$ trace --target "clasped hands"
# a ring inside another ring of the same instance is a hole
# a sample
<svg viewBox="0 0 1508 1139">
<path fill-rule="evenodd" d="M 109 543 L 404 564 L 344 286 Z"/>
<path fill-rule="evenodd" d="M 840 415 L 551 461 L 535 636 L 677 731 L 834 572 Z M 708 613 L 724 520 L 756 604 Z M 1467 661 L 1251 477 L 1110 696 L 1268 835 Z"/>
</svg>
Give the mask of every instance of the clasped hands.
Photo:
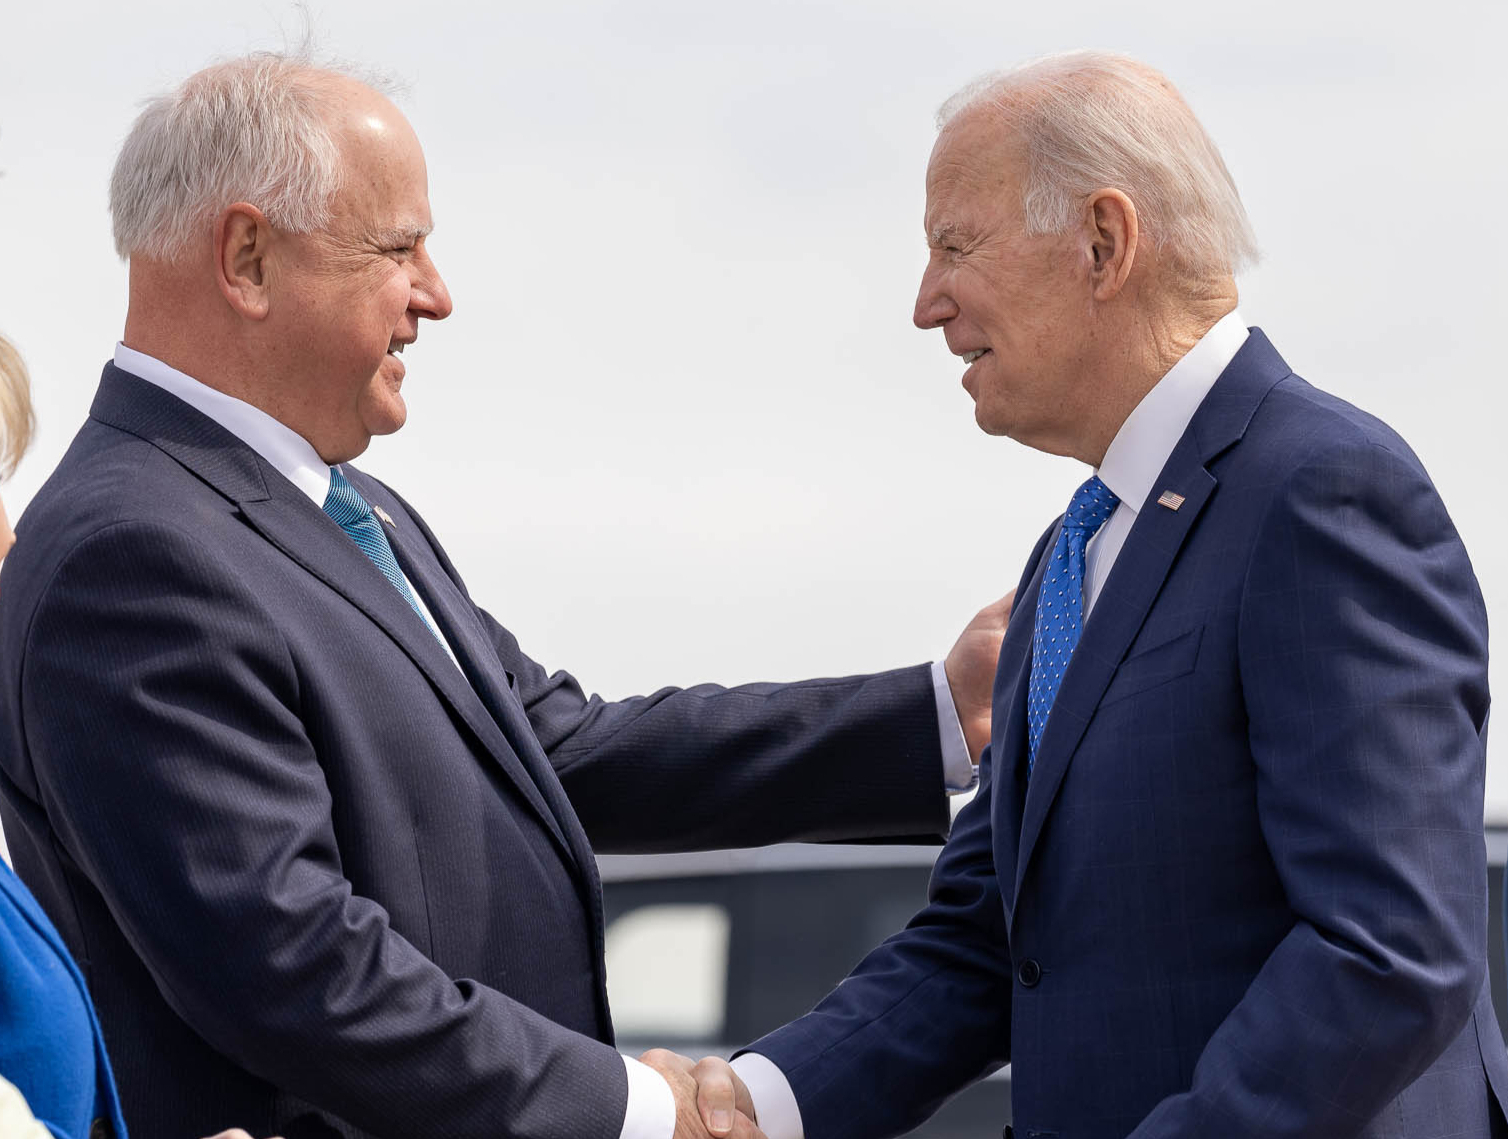
<svg viewBox="0 0 1508 1139">
<path fill-rule="evenodd" d="M 709 1056 L 698 1062 L 665 1049 L 655 1049 L 642 1054 L 640 1061 L 659 1072 L 670 1086 L 676 1105 L 676 1125 L 673 1139 L 766 1139 L 755 1121 L 754 1107 L 747 1088 L 726 1060 Z"/>
</svg>

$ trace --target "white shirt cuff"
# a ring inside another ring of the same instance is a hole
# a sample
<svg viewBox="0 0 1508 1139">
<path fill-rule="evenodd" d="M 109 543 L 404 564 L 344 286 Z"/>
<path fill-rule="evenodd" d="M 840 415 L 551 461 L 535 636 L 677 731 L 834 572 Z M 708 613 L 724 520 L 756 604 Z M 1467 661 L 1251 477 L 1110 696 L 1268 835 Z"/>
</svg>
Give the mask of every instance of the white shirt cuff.
<svg viewBox="0 0 1508 1139">
<path fill-rule="evenodd" d="M 757 1124 L 768 1139 L 805 1139 L 799 1106 L 787 1079 L 777 1065 L 766 1057 L 755 1052 L 745 1052 L 731 1061 L 732 1068 L 748 1089 L 755 1110 Z"/>
<path fill-rule="evenodd" d="M 935 661 L 932 665 L 932 678 L 937 709 L 944 781 L 948 794 L 956 794 L 973 790 L 978 778 L 977 766 L 973 764 L 954 704 L 943 661 Z"/>
<path fill-rule="evenodd" d="M 643 1063 L 623 1055 L 628 1082 L 628 1097 L 625 1117 L 619 1139 L 673 1139 L 676 1123 L 676 1104 L 669 1084 L 661 1074 Z"/>
</svg>

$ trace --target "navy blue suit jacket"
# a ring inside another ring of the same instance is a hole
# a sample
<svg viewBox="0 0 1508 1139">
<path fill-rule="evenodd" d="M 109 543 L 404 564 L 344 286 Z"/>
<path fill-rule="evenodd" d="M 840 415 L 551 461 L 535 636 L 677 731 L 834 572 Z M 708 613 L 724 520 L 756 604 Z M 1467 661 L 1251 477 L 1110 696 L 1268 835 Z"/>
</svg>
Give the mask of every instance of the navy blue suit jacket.
<svg viewBox="0 0 1508 1139">
<path fill-rule="evenodd" d="M 944 831 L 947 821 L 929 669 L 800 684 L 668 690 L 615 703 L 587 697 L 568 674 L 543 670 L 472 599 L 425 523 L 383 484 L 348 468 L 351 484 L 389 516 L 392 548 L 454 648 L 464 675 L 382 574 L 317 506 L 232 435 L 164 391 L 108 366 L 87 424 L 24 518 L 0 588 L 0 702 L 5 829 L 17 867 L 52 916 L 91 981 L 132 1132 L 153 1139 L 193 1139 L 236 1124 L 258 1135 L 617 1139 L 627 1092 L 604 989 L 602 907 L 592 850 L 641 851 Z"/>
<path fill-rule="evenodd" d="M 809 1015 L 751 1046 L 774 1060 L 792 1081 L 809 1139 L 893 1135 L 915 1125 L 957 1087 L 1010 1060 L 1015 1135 L 1079 1139 L 1182 1137 L 1486 1139 L 1491 1105 L 1508 1093 L 1508 1060 L 1486 990 L 1487 896 L 1482 816 L 1487 689 L 1486 615 L 1469 559 L 1431 483 L 1410 449 L 1385 425 L 1298 379 L 1256 329 L 1195 414 L 1138 517 L 1092 611 L 1053 708 L 1027 785 L 1025 703 L 1037 593 L 1057 524 L 1039 542 L 1021 584 L 996 679 L 993 734 L 978 796 L 962 813 L 932 877 L 930 904 Z M 1154 502 L 1165 489 L 1185 497 L 1176 512 Z"/>
</svg>

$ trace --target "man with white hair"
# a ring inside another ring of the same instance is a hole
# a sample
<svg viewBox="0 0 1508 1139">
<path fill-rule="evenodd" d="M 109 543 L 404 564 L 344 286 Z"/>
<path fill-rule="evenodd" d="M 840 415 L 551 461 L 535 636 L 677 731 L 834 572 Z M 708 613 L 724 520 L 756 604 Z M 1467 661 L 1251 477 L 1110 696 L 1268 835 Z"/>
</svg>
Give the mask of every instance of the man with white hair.
<svg viewBox="0 0 1508 1139">
<path fill-rule="evenodd" d="M 613 1048 L 603 963 L 603 914 L 592 848 L 639 851 L 945 832 L 944 768 L 967 785 L 970 757 L 953 706 L 982 750 L 1004 607 L 984 610 L 944 664 L 839 680 L 674 690 L 608 703 L 526 657 L 512 636 L 474 603 L 434 535 L 395 492 L 347 464 L 404 420 L 405 348 L 452 303 L 425 245 L 431 226 L 423 153 L 407 120 L 371 85 L 298 59 L 262 55 L 210 67 L 143 110 L 123 148 L 111 185 L 117 247 L 130 261 L 130 313 L 84 428 L 25 516 L 0 589 L 0 808 L 15 861 L 88 975 L 132 1131 L 149 1139 L 194 1139 L 230 1122 L 293 1139 L 332 1135 L 496 1139 L 667 1139 L 702 1135 L 689 1078 L 622 1058 Z"/>
<path fill-rule="evenodd" d="M 1238 313 L 1234 274 L 1255 252 L 1242 204 L 1215 147 L 1165 77 L 1125 57 L 1078 53 L 1039 61 L 967 89 L 944 106 L 927 176 L 926 234 L 931 251 L 914 312 L 918 327 L 943 330 L 982 429 L 1095 468 L 1030 556 L 996 675 L 993 729 L 977 797 L 961 814 L 933 874 L 927 906 L 808 1015 L 758 1041 L 732 1063 L 679 1061 L 701 1081 L 704 1118 L 717 1131 L 735 1103 L 775 1139 L 861 1139 L 911 1129 L 957 1089 L 1009 1061 L 1014 1135 L 1062 1139 L 1484 1138 L 1503 1135 L 1508 1061 L 1487 988 L 1487 878 L 1481 825 L 1488 702 L 1486 614 L 1466 551 L 1418 459 L 1386 425 L 1304 382 Z"/>
</svg>

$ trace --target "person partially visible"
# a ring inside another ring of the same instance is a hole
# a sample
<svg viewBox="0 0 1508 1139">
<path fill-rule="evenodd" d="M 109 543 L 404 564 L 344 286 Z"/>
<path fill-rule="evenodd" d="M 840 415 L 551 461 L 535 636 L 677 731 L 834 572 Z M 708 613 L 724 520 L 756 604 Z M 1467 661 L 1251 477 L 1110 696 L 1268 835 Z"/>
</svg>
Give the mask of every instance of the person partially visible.
<svg viewBox="0 0 1508 1139">
<path fill-rule="evenodd" d="M 49 1130 L 32 1115 L 24 1098 L 16 1087 L 0 1076 L 0 1139 L 52 1139 Z"/>
</svg>

